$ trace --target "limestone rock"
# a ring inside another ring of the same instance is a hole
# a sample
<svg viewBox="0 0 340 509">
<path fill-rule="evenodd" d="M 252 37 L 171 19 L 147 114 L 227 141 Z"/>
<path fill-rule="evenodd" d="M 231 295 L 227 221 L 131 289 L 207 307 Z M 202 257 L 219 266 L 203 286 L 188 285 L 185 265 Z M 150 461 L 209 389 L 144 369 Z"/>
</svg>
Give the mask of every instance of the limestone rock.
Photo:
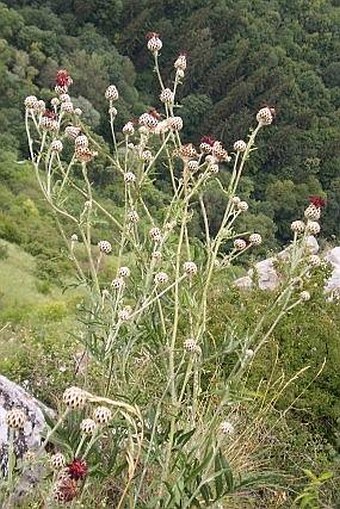
<svg viewBox="0 0 340 509">
<path fill-rule="evenodd" d="M 325 256 L 324 259 L 331 264 L 333 270 L 331 276 L 327 281 L 325 285 L 325 291 L 328 295 L 330 300 L 336 299 L 340 299 L 340 247 L 335 247 L 328 252 Z"/>
<path fill-rule="evenodd" d="M 262 290 L 274 291 L 278 286 L 280 281 L 280 276 L 275 267 L 275 258 L 268 258 L 255 264 L 254 269 L 250 269 L 246 276 L 237 279 L 234 283 L 238 288 L 245 290 L 249 290 L 253 288 L 255 284 Z M 314 236 L 307 236 L 305 245 L 310 254 L 316 254 L 319 250 L 319 244 Z M 276 255 L 280 261 L 288 261 L 290 256 L 291 246 L 289 246 Z M 338 276 L 340 278 L 340 248 L 334 248 L 339 249 L 338 256 L 339 269 Z M 339 292 L 340 290 L 340 279 L 339 280 Z M 334 253 L 333 258 L 336 256 Z"/>
<path fill-rule="evenodd" d="M 15 435 L 14 448 L 15 453 L 18 458 L 22 458 L 27 451 L 34 451 L 39 447 L 42 437 L 42 432 L 45 426 L 45 419 L 42 411 L 43 405 L 34 398 L 25 390 L 15 383 L 0 374 L 0 468 L 3 474 L 6 474 L 7 469 L 8 451 L 8 443 L 9 431 L 5 419 L 7 410 L 14 408 L 19 408 L 24 411 L 27 416 L 27 420 L 24 429 L 17 431 Z"/>
<path fill-rule="evenodd" d="M 255 264 L 255 270 L 257 274 L 257 278 L 258 286 L 261 290 L 275 290 L 279 284 L 279 277 L 276 270 L 274 266 L 274 260 L 271 258 L 269 258 Z"/>
<path fill-rule="evenodd" d="M 253 286 L 253 282 L 251 277 L 248 275 L 237 279 L 234 283 L 239 289 L 244 290 L 251 290 Z"/>
</svg>

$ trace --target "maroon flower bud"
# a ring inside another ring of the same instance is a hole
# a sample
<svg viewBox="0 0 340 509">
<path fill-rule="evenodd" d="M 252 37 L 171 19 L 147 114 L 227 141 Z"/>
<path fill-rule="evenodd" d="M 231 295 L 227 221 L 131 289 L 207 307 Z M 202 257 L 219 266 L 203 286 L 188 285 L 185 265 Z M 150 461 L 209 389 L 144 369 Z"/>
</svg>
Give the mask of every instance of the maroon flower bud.
<svg viewBox="0 0 340 509">
<path fill-rule="evenodd" d="M 200 143 L 202 143 L 210 145 L 212 147 L 214 144 L 216 140 L 214 140 L 216 139 L 210 136 L 203 136 L 200 141 Z"/>
<path fill-rule="evenodd" d="M 73 82 L 73 81 L 69 74 L 67 70 L 63 69 L 62 69 L 57 72 L 55 80 L 56 85 L 57 85 L 60 87 L 66 87 L 70 86 Z"/>
<path fill-rule="evenodd" d="M 42 116 L 45 117 L 53 119 L 57 118 L 56 117 L 56 113 L 54 111 L 47 109 L 46 109 L 43 114 Z"/>
<path fill-rule="evenodd" d="M 54 487 L 52 493 L 54 500 L 59 503 L 66 503 L 70 502 L 77 496 L 78 492 L 76 481 L 68 477 L 64 477 L 57 482 Z"/>
<path fill-rule="evenodd" d="M 77 459 L 75 458 L 71 463 L 67 465 L 67 467 L 68 473 L 71 479 L 77 480 L 81 479 L 81 480 L 85 478 L 88 472 L 88 468 L 87 464 L 85 460 Z"/>
<path fill-rule="evenodd" d="M 148 32 L 145 37 L 146 37 L 147 40 L 149 40 L 153 38 L 159 38 L 159 36 L 160 34 L 156 32 Z"/>
<path fill-rule="evenodd" d="M 161 118 L 161 115 L 155 108 L 151 108 L 148 112 L 151 116 L 158 120 Z"/>
<path fill-rule="evenodd" d="M 309 199 L 310 203 L 316 207 L 318 208 L 322 208 L 325 207 L 326 203 L 326 200 L 318 196 L 310 196 Z"/>
</svg>

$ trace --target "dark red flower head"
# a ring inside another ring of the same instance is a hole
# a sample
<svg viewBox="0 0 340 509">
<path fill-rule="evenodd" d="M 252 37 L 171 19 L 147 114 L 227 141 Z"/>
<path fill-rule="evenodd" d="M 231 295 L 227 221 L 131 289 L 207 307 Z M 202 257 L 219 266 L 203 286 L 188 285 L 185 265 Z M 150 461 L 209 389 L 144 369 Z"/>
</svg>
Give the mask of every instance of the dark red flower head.
<svg viewBox="0 0 340 509">
<path fill-rule="evenodd" d="M 77 487 L 76 481 L 73 479 L 66 477 L 59 483 L 58 484 L 58 493 L 60 494 L 62 502 L 69 502 L 71 501 L 76 497 L 78 492 Z"/>
<path fill-rule="evenodd" d="M 54 111 L 47 109 L 46 109 L 43 114 L 43 117 L 52 118 L 50 119 L 55 119 L 56 117 L 56 113 Z"/>
<path fill-rule="evenodd" d="M 88 468 L 87 464 L 85 460 L 77 459 L 75 458 L 71 463 L 67 465 L 67 469 L 70 477 L 75 480 L 84 479 L 86 476 L 88 472 Z"/>
<path fill-rule="evenodd" d="M 200 141 L 200 143 L 205 143 L 211 146 L 213 146 L 216 140 L 214 140 L 216 139 L 210 136 L 203 136 Z"/>
<path fill-rule="evenodd" d="M 161 118 L 161 114 L 154 108 L 150 108 L 152 109 L 149 109 L 148 113 L 153 117 L 158 120 Z"/>
<path fill-rule="evenodd" d="M 149 40 L 152 38 L 159 38 L 159 35 L 161 34 L 154 32 L 148 32 L 146 35 L 146 39 Z"/>
<path fill-rule="evenodd" d="M 67 70 L 63 69 L 62 69 L 57 72 L 55 80 L 56 85 L 60 86 L 61 87 L 67 87 L 71 85 L 73 81 Z"/>
<path fill-rule="evenodd" d="M 318 208 L 322 208 L 326 205 L 326 201 L 322 198 L 318 196 L 310 196 L 309 199 L 310 203 L 314 205 L 314 206 Z"/>
</svg>

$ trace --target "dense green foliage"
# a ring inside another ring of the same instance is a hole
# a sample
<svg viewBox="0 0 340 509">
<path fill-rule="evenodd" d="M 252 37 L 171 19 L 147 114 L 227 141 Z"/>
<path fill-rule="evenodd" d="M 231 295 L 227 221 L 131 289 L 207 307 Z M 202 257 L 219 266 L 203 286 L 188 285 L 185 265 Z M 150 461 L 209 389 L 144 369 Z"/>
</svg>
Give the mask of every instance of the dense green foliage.
<svg viewBox="0 0 340 509">
<path fill-rule="evenodd" d="M 301 211 L 308 195 L 323 192 L 327 195 L 328 205 L 324 218 L 323 231 L 326 236 L 340 236 L 338 203 L 340 199 L 339 162 L 339 107 L 340 95 L 339 72 L 340 43 L 337 30 L 340 19 L 340 8 L 333 1 L 291 2 L 284 0 L 235 3 L 227 0 L 205 2 L 105 1 L 90 2 L 40 1 L 30 2 L 22 1 L 7 1 L 8 9 L 2 4 L 0 33 L 2 49 L 0 114 L 3 128 L 1 143 L 25 151 L 20 105 L 24 96 L 43 87 L 43 98 L 52 98 L 47 89 L 51 86 L 56 69 L 61 66 L 67 67 L 75 79 L 73 93 L 91 124 L 102 135 L 107 136 L 104 91 L 108 83 L 115 83 L 121 92 L 118 125 L 139 114 L 148 106 L 160 106 L 154 101 L 155 87 L 143 35 L 152 30 L 158 31 L 165 42 L 162 58 L 168 76 L 179 49 L 188 52 L 189 69 L 181 95 L 182 111 L 188 140 L 197 142 L 202 135 L 211 134 L 221 139 L 230 147 L 235 139 L 246 136 L 244 129 L 250 124 L 255 111 L 265 103 L 273 104 L 277 110 L 276 129 L 261 140 L 259 155 L 253 158 L 245 191 L 253 205 L 250 221 L 266 231 L 277 224 L 276 240 L 287 241 L 289 224 Z M 267 247 L 274 247 L 275 241 L 268 234 Z M 218 201 L 216 189 L 211 201 Z"/>
</svg>

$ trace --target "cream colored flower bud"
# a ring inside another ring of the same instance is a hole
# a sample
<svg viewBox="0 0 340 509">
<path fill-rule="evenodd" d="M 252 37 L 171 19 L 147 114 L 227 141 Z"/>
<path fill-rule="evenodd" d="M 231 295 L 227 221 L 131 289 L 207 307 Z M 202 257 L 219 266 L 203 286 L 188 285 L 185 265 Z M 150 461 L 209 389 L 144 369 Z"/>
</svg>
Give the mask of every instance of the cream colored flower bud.
<svg viewBox="0 0 340 509">
<path fill-rule="evenodd" d="M 53 107 L 57 107 L 60 103 L 60 102 L 59 98 L 55 97 L 51 99 L 51 104 Z"/>
<path fill-rule="evenodd" d="M 239 251 L 240 251 L 246 248 L 247 244 L 245 240 L 243 239 L 235 239 L 234 242 L 234 248 Z"/>
<path fill-rule="evenodd" d="M 307 291 L 302 291 L 300 294 L 300 299 L 303 301 L 309 301 L 311 296 L 310 297 L 310 293 Z"/>
<path fill-rule="evenodd" d="M 163 89 L 160 95 L 160 101 L 166 104 L 171 104 L 174 100 L 174 95 L 172 90 L 168 88 L 164 88 L 166 89 Z"/>
<path fill-rule="evenodd" d="M 240 204 L 241 200 L 238 196 L 234 196 L 231 201 L 232 201 L 232 203 L 236 206 L 238 206 Z"/>
<path fill-rule="evenodd" d="M 105 93 L 105 97 L 107 100 L 114 101 L 118 100 L 119 96 L 118 90 L 117 89 L 115 85 L 111 85 L 106 89 Z"/>
<path fill-rule="evenodd" d="M 175 69 L 180 70 L 184 73 L 187 67 L 186 55 L 184 54 L 180 54 L 174 63 L 174 65 Z"/>
<path fill-rule="evenodd" d="M 119 268 L 118 272 L 118 276 L 121 277 L 129 277 L 130 275 L 130 269 L 128 267 L 124 266 L 123 266 Z"/>
<path fill-rule="evenodd" d="M 195 338 L 189 338 L 185 340 L 183 344 L 184 348 L 187 352 L 192 353 L 198 352 L 198 344 Z"/>
<path fill-rule="evenodd" d="M 188 170 L 189 170 L 193 172 L 197 171 L 199 167 L 199 165 L 198 161 L 193 160 L 189 160 L 191 161 L 188 161 L 187 166 Z"/>
<path fill-rule="evenodd" d="M 156 54 L 162 49 L 163 44 L 161 40 L 158 35 L 159 34 L 154 33 L 149 39 L 147 43 L 147 47 L 151 53 Z"/>
<path fill-rule="evenodd" d="M 63 143 L 59 140 L 56 139 L 52 141 L 50 147 L 52 152 L 58 153 L 62 152 L 63 148 Z"/>
<path fill-rule="evenodd" d="M 316 221 L 320 219 L 321 213 L 321 207 L 318 207 L 312 203 L 305 209 L 304 214 L 305 218 L 312 221 Z"/>
<path fill-rule="evenodd" d="M 80 135 L 81 131 L 82 130 L 78 127 L 74 126 L 67 126 L 65 129 L 65 133 L 69 138 L 74 140 Z"/>
<path fill-rule="evenodd" d="M 316 235 L 320 233 L 321 227 L 320 229 L 320 224 L 316 221 L 308 221 L 306 227 L 306 231 L 311 235 Z"/>
<path fill-rule="evenodd" d="M 33 95 L 29 96 L 27 96 L 24 101 L 25 108 L 31 110 L 35 109 L 36 105 L 38 101 L 37 97 Z"/>
<path fill-rule="evenodd" d="M 111 283 L 111 287 L 116 290 L 119 290 L 124 288 L 125 286 L 125 282 L 123 278 L 119 277 L 120 278 L 115 278 Z"/>
<path fill-rule="evenodd" d="M 93 414 L 93 418 L 96 423 L 101 424 L 108 424 L 112 418 L 112 413 L 110 409 L 104 406 L 100 406 L 95 409 L 95 410 Z"/>
<path fill-rule="evenodd" d="M 71 102 L 71 98 L 69 94 L 65 93 L 63 94 L 61 94 L 59 98 L 61 102 Z"/>
<path fill-rule="evenodd" d="M 247 146 L 246 142 L 243 141 L 243 140 L 239 140 L 235 142 L 233 147 L 236 152 L 244 152 L 246 150 Z"/>
<path fill-rule="evenodd" d="M 71 387 L 67 389 L 66 389 L 63 395 L 63 402 L 69 407 L 73 409 L 80 409 L 84 407 L 86 403 L 87 399 L 86 393 L 81 389 L 77 387 Z"/>
<path fill-rule="evenodd" d="M 61 453 L 60 452 L 53 454 L 50 458 L 50 462 L 52 466 L 56 469 L 60 469 L 64 467 L 66 465 L 66 461 L 65 456 Z"/>
<path fill-rule="evenodd" d="M 240 201 L 237 206 L 238 210 L 243 211 L 241 212 L 246 212 L 249 208 L 249 206 L 247 202 L 245 201 Z"/>
<path fill-rule="evenodd" d="M 178 116 L 173 116 L 175 117 L 170 117 L 168 121 L 169 123 L 170 128 L 175 131 L 178 131 L 182 129 L 183 127 L 183 122 L 182 118 Z"/>
<path fill-rule="evenodd" d="M 217 164 L 211 164 L 209 168 L 211 172 L 212 173 L 217 174 L 219 171 L 219 165 Z"/>
<path fill-rule="evenodd" d="M 139 221 L 139 217 L 138 213 L 134 210 L 130 210 L 127 215 L 128 221 L 131 223 L 137 223 Z"/>
<path fill-rule="evenodd" d="M 98 242 L 98 247 L 100 251 L 101 252 L 107 254 L 107 255 L 111 253 L 112 251 L 112 246 L 110 242 L 105 240 L 102 240 Z"/>
<path fill-rule="evenodd" d="M 156 274 L 154 278 L 155 283 L 161 285 L 167 283 L 169 279 L 169 276 L 164 272 L 160 272 Z"/>
<path fill-rule="evenodd" d="M 118 312 L 118 318 L 122 321 L 127 321 L 131 318 L 130 317 L 132 310 L 130 306 L 126 306 Z"/>
<path fill-rule="evenodd" d="M 27 416 L 25 412 L 21 409 L 17 408 L 11 408 L 13 409 L 7 411 L 5 417 L 5 421 L 8 427 L 12 429 L 23 429 L 27 420 Z"/>
<path fill-rule="evenodd" d="M 153 159 L 152 152 L 150 150 L 146 150 L 144 151 L 143 151 L 141 156 L 143 161 L 147 162 L 152 160 Z"/>
<path fill-rule="evenodd" d="M 44 101 L 42 100 L 38 100 L 36 104 L 34 109 L 39 113 L 43 113 L 46 109 L 46 105 Z"/>
<path fill-rule="evenodd" d="M 162 253 L 159 251 L 154 251 L 152 254 L 152 258 L 157 262 L 161 260 L 162 258 Z"/>
<path fill-rule="evenodd" d="M 58 128 L 58 122 L 56 119 L 48 117 L 49 116 L 43 116 L 40 120 L 39 124 L 43 131 L 56 131 Z"/>
<path fill-rule="evenodd" d="M 245 352 L 245 356 L 247 359 L 251 359 L 254 355 L 254 350 L 252 349 L 246 349 Z"/>
<path fill-rule="evenodd" d="M 136 176 L 133 172 L 129 171 L 124 174 L 124 182 L 128 184 L 130 183 L 134 183 L 136 180 Z"/>
<path fill-rule="evenodd" d="M 86 135 L 80 135 L 76 137 L 74 142 L 76 148 L 87 148 L 89 144 L 89 141 Z"/>
<path fill-rule="evenodd" d="M 124 135 L 128 136 L 132 136 L 134 134 L 135 130 L 133 123 L 130 121 L 123 126 L 122 131 Z"/>
<path fill-rule="evenodd" d="M 249 242 L 254 245 L 258 246 L 258 245 L 262 244 L 262 238 L 260 234 L 254 233 L 249 236 Z"/>
<path fill-rule="evenodd" d="M 317 255 L 311 255 L 308 260 L 309 264 L 315 267 L 317 267 L 321 265 L 321 260 L 319 256 Z"/>
<path fill-rule="evenodd" d="M 74 111 L 74 107 L 72 102 L 70 101 L 66 101 L 68 102 L 63 102 L 60 107 L 61 111 L 65 112 L 66 113 L 73 113 Z"/>
<path fill-rule="evenodd" d="M 260 109 L 256 116 L 257 121 L 260 125 L 265 126 L 270 125 L 273 121 L 275 112 L 274 112 L 273 108 L 265 107 L 261 109 Z"/>
<path fill-rule="evenodd" d="M 85 435 L 93 435 L 97 427 L 96 423 L 93 419 L 89 418 L 82 420 L 80 424 L 80 428 L 81 432 Z"/>
<path fill-rule="evenodd" d="M 291 223 L 291 229 L 294 233 L 298 233 L 299 234 L 303 233 L 305 228 L 305 224 L 304 222 L 300 220 L 296 220 Z"/>
<path fill-rule="evenodd" d="M 183 264 L 183 269 L 185 273 L 189 276 L 193 276 L 197 274 L 198 269 L 196 264 L 195 263 L 191 261 L 188 261 Z"/>
<path fill-rule="evenodd" d="M 156 242 L 159 242 L 163 239 L 162 234 L 160 229 L 156 227 L 154 227 L 150 229 L 149 234 L 152 240 Z"/>
</svg>

